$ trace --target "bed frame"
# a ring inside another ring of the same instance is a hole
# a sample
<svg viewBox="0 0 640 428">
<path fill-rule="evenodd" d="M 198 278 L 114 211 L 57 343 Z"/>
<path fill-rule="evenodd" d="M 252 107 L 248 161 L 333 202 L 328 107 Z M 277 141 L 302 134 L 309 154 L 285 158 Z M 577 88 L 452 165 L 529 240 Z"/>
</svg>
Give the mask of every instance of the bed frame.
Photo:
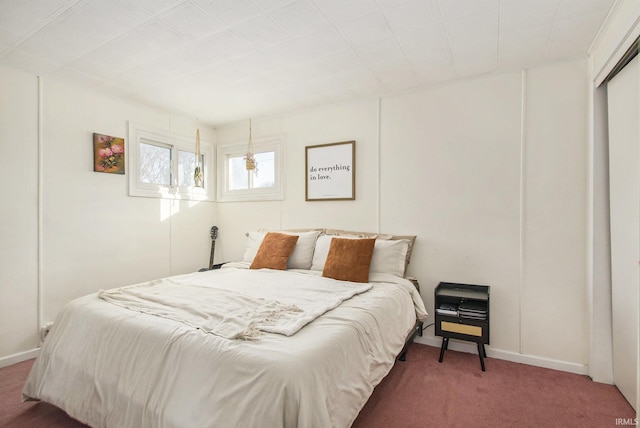
<svg viewBox="0 0 640 428">
<path fill-rule="evenodd" d="M 406 354 L 408 350 L 408 346 L 413 343 L 414 339 L 417 335 L 423 336 L 423 321 L 417 320 L 413 328 L 409 333 L 405 342 L 405 344 L 399 355 L 397 359 L 401 361 L 406 361 Z"/>
</svg>

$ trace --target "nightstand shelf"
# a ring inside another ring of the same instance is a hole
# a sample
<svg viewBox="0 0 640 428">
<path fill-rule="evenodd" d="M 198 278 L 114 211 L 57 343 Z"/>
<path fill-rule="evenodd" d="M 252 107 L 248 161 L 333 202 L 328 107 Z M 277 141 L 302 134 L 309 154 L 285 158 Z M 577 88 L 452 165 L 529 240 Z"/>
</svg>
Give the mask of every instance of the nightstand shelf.
<svg viewBox="0 0 640 428">
<path fill-rule="evenodd" d="M 441 282 L 434 291 L 435 313 L 435 335 L 443 337 L 439 361 L 443 361 L 444 354 L 448 347 L 449 338 L 476 342 L 482 370 L 485 371 L 484 357 L 486 358 L 485 344 L 489 344 L 490 302 L 490 286 Z"/>
</svg>

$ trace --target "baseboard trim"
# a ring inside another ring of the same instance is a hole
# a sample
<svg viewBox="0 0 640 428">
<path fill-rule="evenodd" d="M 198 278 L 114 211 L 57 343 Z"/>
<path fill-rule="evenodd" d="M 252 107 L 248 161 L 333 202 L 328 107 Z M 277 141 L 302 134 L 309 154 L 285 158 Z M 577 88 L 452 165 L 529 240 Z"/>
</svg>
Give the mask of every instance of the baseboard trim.
<svg viewBox="0 0 640 428">
<path fill-rule="evenodd" d="M 513 362 L 541 367 L 583 375 L 588 375 L 588 366 L 564 361 L 529 355 L 487 347 L 486 351 L 488 358 L 495 358 Z M 475 343 L 452 340 L 449 341 L 448 349 L 468 353 L 477 354 L 477 347 Z M 422 337 L 416 337 L 415 342 L 436 347 L 441 347 L 442 339 L 434 336 L 424 336 Z"/>
<path fill-rule="evenodd" d="M 36 358 L 39 354 L 41 348 L 36 348 L 30 350 L 19 353 L 14 354 L 0 358 L 0 368 L 6 367 L 15 364 L 31 359 Z"/>
</svg>

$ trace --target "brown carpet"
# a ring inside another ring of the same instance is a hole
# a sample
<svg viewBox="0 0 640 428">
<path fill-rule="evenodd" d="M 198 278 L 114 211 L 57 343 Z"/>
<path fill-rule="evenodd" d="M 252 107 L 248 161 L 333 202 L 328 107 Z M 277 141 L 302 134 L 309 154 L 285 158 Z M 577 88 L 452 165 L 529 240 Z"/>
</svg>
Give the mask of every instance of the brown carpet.
<svg viewBox="0 0 640 428">
<path fill-rule="evenodd" d="M 489 358 L 486 362 L 486 372 L 481 371 L 477 355 L 448 351 L 442 364 L 438 364 L 439 349 L 414 343 L 409 349 L 406 362 L 397 362 L 391 372 L 376 389 L 354 424 L 353 428 L 472 427 L 599 427 L 615 427 L 617 418 L 635 418 L 635 412 L 614 386 L 596 383 L 583 376 Z M 21 402 L 21 389 L 34 361 L 30 360 L 0 369 L 0 427 L 27 428 L 85 427 L 54 406 L 45 403 Z"/>
</svg>

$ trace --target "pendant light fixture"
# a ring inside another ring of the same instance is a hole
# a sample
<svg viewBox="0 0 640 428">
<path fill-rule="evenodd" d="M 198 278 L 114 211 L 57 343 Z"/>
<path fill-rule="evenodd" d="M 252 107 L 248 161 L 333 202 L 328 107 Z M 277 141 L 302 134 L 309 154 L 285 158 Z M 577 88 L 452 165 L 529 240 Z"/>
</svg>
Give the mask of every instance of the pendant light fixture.
<svg viewBox="0 0 640 428">
<path fill-rule="evenodd" d="M 254 171 L 255 174 L 257 174 L 257 161 L 255 158 L 253 151 L 252 135 L 251 118 L 249 120 L 249 136 L 247 152 L 245 158 L 246 171 Z"/>
<path fill-rule="evenodd" d="M 203 176 L 202 169 L 200 163 L 201 156 L 200 147 L 200 137 L 199 128 L 196 131 L 196 154 L 194 174 L 194 187 L 203 187 Z"/>
</svg>

